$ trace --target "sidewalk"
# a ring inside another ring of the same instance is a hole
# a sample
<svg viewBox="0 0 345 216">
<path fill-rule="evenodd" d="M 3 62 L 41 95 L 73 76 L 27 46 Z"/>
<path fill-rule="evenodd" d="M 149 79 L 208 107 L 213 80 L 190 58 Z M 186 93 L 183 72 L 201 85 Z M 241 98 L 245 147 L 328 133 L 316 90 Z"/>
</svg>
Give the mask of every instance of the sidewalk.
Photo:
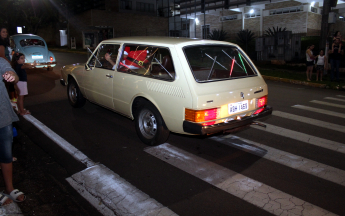
<svg viewBox="0 0 345 216">
<path fill-rule="evenodd" d="M 64 215 L 73 216 L 87 216 L 100 215 L 98 211 L 95 209 L 72 188 L 65 179 L 69 177 L 67 171 L 37 145 L 31 141 L 29 137 L 23 134 L 18 124 L 14 122 L 14 126 L 18 132 L 18 136 L 14 138 L 13 145 L 13 156 L 17 157 L 17 161 L 13 163 L 13 181 L 14 187 L 25 193 L 26 197 L 25 201 L 21 203 L 13 203 L 4 207 L 0 207 L 0 216 L 17 216 L 21 215 L 36 216 L 60 216 Z M 4 191 L 4 183 L 1 171 L 0 174 L 0 191 Z M 26 120 L 20 117 L 20 121 L 24 121 Z"/>
</svg>

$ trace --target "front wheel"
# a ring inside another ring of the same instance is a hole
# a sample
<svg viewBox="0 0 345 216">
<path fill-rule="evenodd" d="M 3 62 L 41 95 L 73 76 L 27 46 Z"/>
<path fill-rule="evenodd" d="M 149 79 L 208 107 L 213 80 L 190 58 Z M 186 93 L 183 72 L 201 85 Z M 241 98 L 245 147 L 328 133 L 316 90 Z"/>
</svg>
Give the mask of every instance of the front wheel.
<svg viewBox="0 0 345 216">
<path fill-rule="evenodd" d="M 145 103 L 140 107 L 136 113 L 135 118 L 135 125 L 137 134 L 141 141 L 148 145 L 153 146 L 158 145 L 164 143 L 167 139 L 170 133 L 165 124 L 163 119 L 158 111 L 155 106 L 149 103 Z"/>
<path fill-rule="evenodd" d="M 70 79 L 72 80 L 69 80 L 67 88 L 67 92 L 69 103 L 70 103 L 72 107 L 77 108 L 81 107 L 85 104 L 86 100 L 83 96 L 75 80 L 74 79 Z"/>
</svg>

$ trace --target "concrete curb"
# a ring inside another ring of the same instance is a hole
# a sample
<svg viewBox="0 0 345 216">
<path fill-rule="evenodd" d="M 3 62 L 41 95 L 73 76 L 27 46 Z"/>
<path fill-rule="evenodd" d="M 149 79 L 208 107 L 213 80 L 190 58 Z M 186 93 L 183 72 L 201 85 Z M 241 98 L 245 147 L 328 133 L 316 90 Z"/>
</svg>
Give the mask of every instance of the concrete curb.
<svg viewBox="0 0 345 216">
<path fill-rule="evenodd" d="M 283 82 L 288 83 L 296 84 L 308 86 L 322 88 L 326 88 L 327 85 L 325 84 L 317 83 L 313 83 L 305 81 L 295 80 L 287 78 L 283 78 L 268 76 L 262 75 L 262 77 L 266 80 L 270 80 Z"/>
</svg>

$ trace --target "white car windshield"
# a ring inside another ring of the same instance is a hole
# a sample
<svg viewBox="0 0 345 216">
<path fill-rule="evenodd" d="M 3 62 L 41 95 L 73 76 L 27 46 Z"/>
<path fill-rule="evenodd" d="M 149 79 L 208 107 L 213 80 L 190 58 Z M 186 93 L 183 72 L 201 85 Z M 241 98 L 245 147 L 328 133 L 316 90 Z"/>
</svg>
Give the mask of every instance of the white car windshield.
<svg viewBox="0 0 345 216">
<path fill-rule="evenodd" d="M 205 82 L 219 80 L 224 80 L 243 77 L 256 76 L 257 73 L 252 66 L 247 58 L 243 54 L 241 50 L 234 46 L 220 45 L 199 45 L 197 46 L 188 46 L 184 48 L 185 55 L 188 61 L 194 77 L 197 82 Z"/>
</svg>

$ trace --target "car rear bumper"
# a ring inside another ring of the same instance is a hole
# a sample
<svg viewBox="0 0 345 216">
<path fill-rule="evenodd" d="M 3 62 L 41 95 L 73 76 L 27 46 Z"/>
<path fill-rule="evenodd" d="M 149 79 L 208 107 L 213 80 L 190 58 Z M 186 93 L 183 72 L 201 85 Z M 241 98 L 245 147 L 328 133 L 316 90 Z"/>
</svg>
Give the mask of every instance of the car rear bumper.
<svg viewBox="0 0 345 216">
<path fill-rule="evenodd" d="M 186 121 L 183 122 L 183 128 L 184 132 L 192 134 L 204 135 L 217 133 L 220 132 L 244 127 L 249 125 L 253 123 L 254 121 L 270 115 L 272 114 L 273 108 L 268 106 L 266 106 L 264 110 L 258 114 L 245 117 L 240 120 L 236 120 L 230 121 L 226 123 L 215 124 L 215 125 L 204 126 L 200 124 L 192 122 Z"/>
<path fill-rule="evenodd" d="M 57 63 L 58 62 L 39 62 L 41 63 L 37 63 L 36 68 L 40 68 L 55 67 Z M 33 64 L 32 62 L 31 64 Z"/>
</svg>

